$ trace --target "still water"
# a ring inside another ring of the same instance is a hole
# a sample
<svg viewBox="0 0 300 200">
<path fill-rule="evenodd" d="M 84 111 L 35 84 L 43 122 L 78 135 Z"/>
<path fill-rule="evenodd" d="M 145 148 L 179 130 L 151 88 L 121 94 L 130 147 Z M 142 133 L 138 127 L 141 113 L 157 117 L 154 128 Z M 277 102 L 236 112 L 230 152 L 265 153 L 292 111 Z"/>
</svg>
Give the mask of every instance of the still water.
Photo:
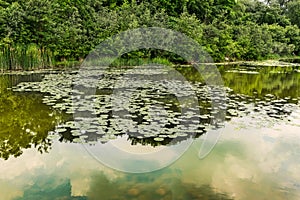
<svg viewBox="0 0 300 200">
<path fill-rule="evenodd" d="M 0 200 L 43 199 L 229 199 L 300 199 L 300 88 L 300 76 L 299 69 L 294 67 L 265 67 L 221 66 L 219 70 L 223 79 L 226 96 L 223 100 L 226 107 L 218 108 L 224 110 L 224 123 L 211 127 L 214 109 L 210 99 L 217 97 L 208 95 L 210 90 L 203 82 L 202 77 L 192 67 L 179 67 L 175 69 L 186 78 L 194 93 L 189 93 L 187 88 L 180 91 L 182 96 L 196 95 L 199 116 L 186 116 L 183 120 L 179 117 L 183 102 L 174 96 L 170 90 L 175 82 L 167 81 L 162 85 L 171 85 L 167 88 L 156 86 L 151 88 L 151 82 L 142 86 L 139 82 L 132 82 L 139 85 L 133 94 L 127 91 L 121 99 L 110 97 L 115 95 L 116 88 L 124 90 L 124 85 L 116 87 L 116 80 L 126 74 L 136 74 L 125 82 L 142 80 L 136 73 L 149 75 L 149 72 L 129 71 L 133 69 L 112 69 L 101 77 L 96 90 L 84 96 L 83 101 L 73 101 L 74 93 L 82 96 L 80 89 L 74 87 L 77 71 L 63 72 L 0 74 Z M 207 135 L 212 134 L 217 131 L 220 135 L 219 139 L 210 154 L 199 160 L 199 151 Z M 126 94 L 131 94 L 123 110 L 114 106 L 126 99 Z M 146 159 L 136 160 L 121 153 L 123 151 Z M 128 173 L 120 171 L 138 172 L 139 168 L 150 173 Z M 80 88 L 86 90 L 90 85 L 82 82 Z M 118 149 L 121 154 L 113 155 L 112 148 Z M 186 121 L 190 122 L 185 126 L 179 123 Z M 91 106 L 88 102 L 97 102 Z M 183 154 L 178 156 L 179 149 Z M 113 115 L 123 116 L 118 118 Z"/>
</svg>

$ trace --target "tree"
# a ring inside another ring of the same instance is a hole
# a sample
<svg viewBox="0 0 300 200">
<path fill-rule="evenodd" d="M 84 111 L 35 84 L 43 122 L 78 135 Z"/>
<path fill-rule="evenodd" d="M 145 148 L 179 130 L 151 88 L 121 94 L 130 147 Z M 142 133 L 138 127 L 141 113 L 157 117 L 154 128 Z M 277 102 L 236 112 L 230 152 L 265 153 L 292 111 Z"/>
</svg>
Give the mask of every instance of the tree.
<svg viewBox="0 0 300 200">
<path fill-rule="evenodd" d="M 288 16 L 290 20 L 293 25 L 298 25 L 296 26 L 300 27 L 300 0 L 294 0 L 287 3 L 287 16 Z"/>
</svg>

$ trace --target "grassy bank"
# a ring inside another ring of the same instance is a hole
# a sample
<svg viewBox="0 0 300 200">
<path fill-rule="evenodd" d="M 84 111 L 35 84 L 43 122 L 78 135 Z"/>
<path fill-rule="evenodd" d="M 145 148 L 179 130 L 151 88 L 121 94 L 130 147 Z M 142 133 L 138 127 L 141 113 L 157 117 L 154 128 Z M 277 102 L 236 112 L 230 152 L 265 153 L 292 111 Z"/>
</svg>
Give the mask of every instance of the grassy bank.
<svg viewBox="0 0 300 200">
<path fill-rule="evenodd" d="M 55 61 L 54 55 L 51 51 L 47 50 L 43 50 L 39 49 L 36 45 L 29 45 L 24 47 L 18 46 L 10 46 L 0 47 L 0 68 L 1 72 L 16 71 L 37 71 L 41 69 L 61 69 L 61 70 L 79 67 L 83 61 L 73 60 Z M 109 57 L 104 63 L 111 63 L 110 66 L 114 66 L 118 67 L 123 66 L 138 66 L 150 64 L 154 63 L 168 66 L 181 65 L 185 65 L 189 66 L 191 64 L 183 63 L 178 63 L 162 57 L 148 58 L 123 58 L 121 57 L 111 61 Z M 276 66 L 280 67 L 291 66 L 300 66 L 300 57 L 297 56 L 293 57 L 286 57 L 278 58 L 270 60 L 256 61 L 241 61 L 213 63 L 205 63 L 218 66 L 223 65 L 230 65 L 257 66 Z"/>
</svg>

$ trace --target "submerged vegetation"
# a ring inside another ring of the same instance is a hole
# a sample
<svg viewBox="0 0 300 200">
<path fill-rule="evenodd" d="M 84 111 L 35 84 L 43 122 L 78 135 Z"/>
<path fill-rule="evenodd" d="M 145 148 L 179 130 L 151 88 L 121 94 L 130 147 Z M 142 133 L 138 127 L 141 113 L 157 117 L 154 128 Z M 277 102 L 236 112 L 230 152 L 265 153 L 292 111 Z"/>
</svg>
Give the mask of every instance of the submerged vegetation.
<svg viewBox="0 0 300 200">
<path fill-rule="evenodd" d="M 300 0 L 272 0 L 263 2 L 258 0 L 208 0 L 172 1 L 158 0 L 153 1 L 145 0 L 141 1 L 129 0 L 125 1 L 117 0 L 85 0 L 81 1 L 53 0 L 49 1 L 37 0 L 0 0 L 0 69 L 5 70 L 27 69 L 51 67 L 57 65 L 66 66 L 80 63 L 94 47 L 107 38 L 125 30 L 143 27 L 161 27 L 168 28 L 182 32 L 200 43 L 211 56 L 217 61 L 254 60 L 293 56 L 299 56 L 300 32 L 299 26 Z M 124 56 L 125 61 L 119 60 L 117 65 L 137 64 L 151 58 L 165 59 L 175 62 L 183 62 L 175 56 L 156 50 L 141 50 Z"/>
</svg>

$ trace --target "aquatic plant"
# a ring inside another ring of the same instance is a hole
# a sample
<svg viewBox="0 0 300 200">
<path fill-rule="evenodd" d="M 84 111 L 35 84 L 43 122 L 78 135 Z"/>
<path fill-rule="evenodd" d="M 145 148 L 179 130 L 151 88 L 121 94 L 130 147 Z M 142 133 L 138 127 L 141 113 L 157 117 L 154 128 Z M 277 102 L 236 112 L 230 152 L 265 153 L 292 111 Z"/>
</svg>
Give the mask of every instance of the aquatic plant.
<svg viewBox="0 0 300 200">
<path fill-rule="evenodd" d="M 38 69 L 42 68 L 51 67 L 54 65 L 54 58 L 52 53 L 50 50 L 43 48 L 38 48 L 38 46 L 34 44 L 29 44 L 31 45 L 4 45 L 0 46 L 0 69 L 3 70 L 23 70 Z"/>
</svg>

